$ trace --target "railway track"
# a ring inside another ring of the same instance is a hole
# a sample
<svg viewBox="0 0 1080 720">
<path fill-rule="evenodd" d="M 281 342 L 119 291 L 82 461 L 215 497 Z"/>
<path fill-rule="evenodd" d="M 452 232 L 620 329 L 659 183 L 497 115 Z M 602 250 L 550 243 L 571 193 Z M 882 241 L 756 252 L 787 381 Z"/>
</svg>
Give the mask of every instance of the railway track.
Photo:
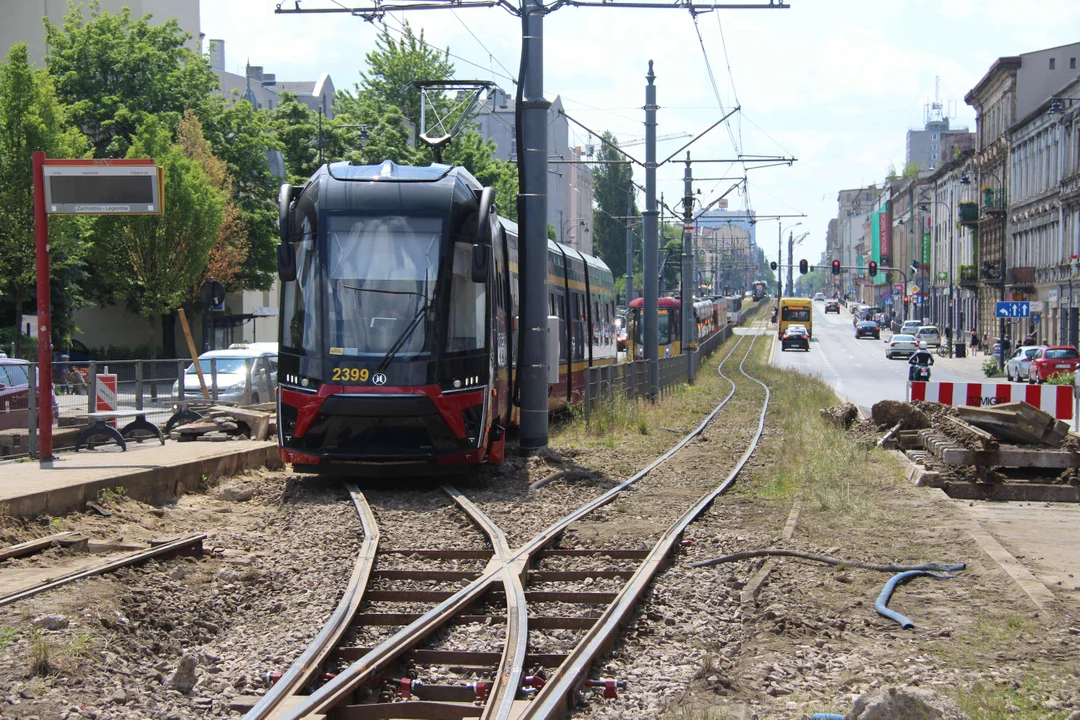
<svg viewBox="0 0 1080 720">
<path fill-rule="evenodd" d="M 616 697 L 622 682 L 615 678 L 594 678 L 589 670 L 594 659 L 610 648 L 656 574 L 669 562 L 685 528 L 733 483 L 760 439 L 769 402 L 768 388 L 743 370 L 758 336 L 749 334 L 735 343 L 717 370 L 732 385 L 729 393 L 692 432 L 637 474 L 557 520 L 515 550 L 502 531 L 478 505 L 450 485 L 441 490 L 484 536 L 482 545 L 474 540 L 457 549 L 414 547 L 380 549 L 380 531 L 366 499 L 353 485 L 349 489 L 366 534 L 349 586 L 327 624 L 301 656 L 248 711 L 244 720 L 293 719 L 316 717 L 356 719 L 459 718 L 539 719 L 566 716 L 583 691 Z M 609 547 L 565 540 L 569 528 L 615 500 L 698 437 L 736 395 L 737 383 L 722 370 L 748 338 L 738 372 L 764 390 L 755 433 L 725 478 L 699 497 L 672 522 L 651 547 Z"/>
</svg>

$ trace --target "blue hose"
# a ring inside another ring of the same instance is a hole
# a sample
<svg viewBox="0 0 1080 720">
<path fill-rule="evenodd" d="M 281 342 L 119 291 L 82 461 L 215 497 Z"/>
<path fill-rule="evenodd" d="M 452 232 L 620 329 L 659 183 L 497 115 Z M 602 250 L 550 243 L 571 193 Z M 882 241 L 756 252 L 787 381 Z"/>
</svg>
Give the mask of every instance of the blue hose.
<svg viewBox="0 0 1080 720">
<path fill-rule="evenodd" d="M 928 576 L 940 579 L 949 579 L 956 576 L 950 575 L 941 575 L 921 570 L 917 570 L 899 573 L 886 582 L 875 602 L 875 609 L 881 615 L 897 622 L 904 629 L 914 629 L 914 624 L 911 620 L 887 607 L 890 598 L 897 585 L 911 578 L 919 576 Z"/>
<path fill-rule="evenodd" d="M 829 713 L 816 713 L 811 716 L 811 720 L 843 720 L 846 716 L 841 714 Z"/>
</svg>

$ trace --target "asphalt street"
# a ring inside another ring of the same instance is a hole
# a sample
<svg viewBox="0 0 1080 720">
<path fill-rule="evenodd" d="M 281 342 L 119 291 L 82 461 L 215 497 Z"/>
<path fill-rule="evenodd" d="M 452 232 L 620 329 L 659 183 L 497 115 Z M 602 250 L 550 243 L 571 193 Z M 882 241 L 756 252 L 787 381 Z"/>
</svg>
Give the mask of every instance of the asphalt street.
<svg viewBox="0 0 1080 720">
<path fill-rule="evenodd" d="M 782 351 L 772 325 L 775 347 L 773 365 L 818 377 L 832 387 L 841 398 L 858 405 L 867 415 L 872 404 L 884 399 L 907 400 L 907 358 L 886 359 L 885 354 L 887 332 L 883 332 L 881 341 L 867 338 L 855 340 L 851 313 L 842 306 L 840 314 L 824 314 L 824 303 L 814 301 L 813 306 L 813 334 L 810 351 L 794 350 Z M 974 367 L 961 372 L 953 366 L 956 361 L 943 361 L 935 356 L 935 365 L 931 368 L 932 381 L 979 382 L 981 373 L 976 373 Z"/>
</svg>

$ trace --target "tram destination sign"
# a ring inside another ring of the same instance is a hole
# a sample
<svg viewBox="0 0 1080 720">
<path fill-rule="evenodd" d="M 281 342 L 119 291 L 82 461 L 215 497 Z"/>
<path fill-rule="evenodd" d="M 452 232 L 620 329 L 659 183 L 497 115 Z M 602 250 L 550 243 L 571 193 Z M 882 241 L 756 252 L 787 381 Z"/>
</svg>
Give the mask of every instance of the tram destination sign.
<svg viewBox="0 0 1080 720">
<path fill-rule="evenodd" d="M 161 214 L 163 210 L 163 171 L 150 160 L 130 161 L 70 160 L 66 161 L 48 160 L 43 167 L 46 213 L 58 215 L 150 215 Z"/>
</svg>

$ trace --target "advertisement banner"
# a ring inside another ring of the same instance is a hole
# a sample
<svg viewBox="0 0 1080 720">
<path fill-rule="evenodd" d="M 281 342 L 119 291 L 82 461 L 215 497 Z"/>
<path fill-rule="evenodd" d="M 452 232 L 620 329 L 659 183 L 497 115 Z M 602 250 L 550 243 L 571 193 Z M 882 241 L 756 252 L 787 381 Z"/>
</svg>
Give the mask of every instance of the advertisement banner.
<svg viewBox="0 0 1080 720">
<path fill-rule="evenodd" d="M 879 221 L 880 239 L 880 254 L 883 264 L 887 264 L 891 259 L 891 217 L 889 212 L 882 212 Z"/>
<path fill-rule="evenodd" d="M 927 232 L 923 234 L 922 239 L 921 256 L 922 254 L 922 265 L 927 266 L 931 265 L 931 234 Z"/>
</svg>

